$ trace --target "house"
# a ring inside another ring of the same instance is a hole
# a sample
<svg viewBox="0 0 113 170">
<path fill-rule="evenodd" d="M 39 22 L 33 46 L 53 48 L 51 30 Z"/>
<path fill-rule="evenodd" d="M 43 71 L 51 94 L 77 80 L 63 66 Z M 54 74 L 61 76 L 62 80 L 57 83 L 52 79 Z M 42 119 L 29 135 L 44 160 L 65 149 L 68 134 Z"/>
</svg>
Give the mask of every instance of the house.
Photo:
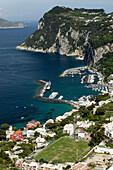
<svg viewBox="0 0 113 170">
<path fill-rule="evenodd" d="M 63 133 L 68 133 L 69 135 L 73 135 L 74 131 L 74 125 L 72 124 L 67 124 L 64 126 Z"/>
<path fill-rule="evenodd" d="M 49 131 L 47 134 L 46 132 L 47 136 L 52 137 L 53 137 L 57 134 L 55 132 Z"/>
<path fill-rule="evenodd" d="M 29 138 L 32 137 L 30 138 L 34 137 L 34 135 L 35 131 L 33 130 L 28 130 L 27 133 L 27 138 Z"/>
<path fill-rule="evenodd" d="M 35 129 L 35 132 L 37 132 L 41 134 L 45 134 L 46 132 L 45 128 L 39 128 Z"/>
<path fill-rule="evenodd" d="M 108 77 L 111 79 L 113 79 L 113 74 L 112 74 Z"/>
<path fill-rule="evenodd" d="M 12 129 L 12 125 L 11 127 L 10 125 L 8 130 L 6 130 L 6 138 L 9 139 L 10 139 L 10 134 L 11 136 L 14 132 Z"/>
<path fill-rule="evenodd" d="M 45 163 L 41 165 L 41 168 L 43 168 L 43 170 L 60 170 L 58 165 L 48 164 Z"/>
<path fill-rule="evenodd" d="M 21 130 L 19 130 L 10 135 L 10 140 L 18 141 L 16 140 L 20 139 L 23 139 L 23 135 Z"/>
<path fill-rule="evenodd" d="M 26 124 L 27 129 L 32 128 L 39 126 L 40 126 L 40 122 L 38 121 L 33 120 L 29 122 L 28 122 L 27 126 Z"/>
<path fill-rule="evenodd" d="M 104 133 L 107 137 L 112 138 L 113 138 L 113 122 L 109 122 L 111 123 L 105 124 L 103 125 L 104 129 Z"/>
<path fill-rule="evenodd" d="M 47 141 L 43 138 L 39 137 L 36 138 L 36 143 L 45 143 Z"/>
<path fill-rule="evenodd" d="M 17 159 L 16 163 L 15 164 L 16 166 L 20 166 L 22 164 L 23 160 L 24 159 Z"/>
<path fill-rule="evenodd" d="M 38 148 L 39 148 L 49 145 L 45 142 L 47 141 L 43 138 L 39 137 L 36 139 L 37 147 Z"/>
<path fill-rule="evenodd" d="M 68 116 L 62 115 L 64 116 L 59 116 L 56 118 L 56 122 L 60 122 Z"/>
<path fill-rule="evenodd" d="M 108 83 L 108 85 L 113 85 L 113 80 L 110 80 Z"/>
<path fill-rule="evenodd" d="M 50 123 L 54 123 L 54 120 L 52 119 L 48 119 L 50 120 L 47 120 L 45 124 Z"/>
<path fill-rule="evenodd" d="M 39 163 L 33 162 L 26 162 L 22 163 L 22 169 L 25 170 L 23 169 L 27 170 L 30 169 L 34 170 L 38 170 L 39 168 Z"/>
<path fill-rule="evenodd" d="M 83 162 L 80 162 L 76 164 L 71 167 L 70 170 L 88 170 L 89 169 L 87 163 Z"/>
<path fill-rule="evenodd" d="M 96 147 L 94 151 L 100 153 L 106 153 L 113 154 L 113 148 L 106 147 L 104 146 L 100 146 L 100 145 Z"/>
<path fill-rule="evenodd" d="M 77 121 L 77 126 L 85 129 L 88 129 L 90 126 L 95 125 L 95 122 L 94 122 L 87 120 L 85 121 Z"/>
</svg>

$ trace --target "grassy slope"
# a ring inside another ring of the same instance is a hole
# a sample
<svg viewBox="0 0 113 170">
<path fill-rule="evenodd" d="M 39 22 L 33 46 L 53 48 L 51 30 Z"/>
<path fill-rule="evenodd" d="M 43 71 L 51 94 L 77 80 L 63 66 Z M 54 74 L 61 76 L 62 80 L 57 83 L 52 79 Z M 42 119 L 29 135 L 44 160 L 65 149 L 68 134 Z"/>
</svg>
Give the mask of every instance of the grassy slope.
<svg viewBox="0 0 113 170">
<path fill-rule="evenodd" d="M 78 150 L 78 159 L 79 159 L 85 155 L 88 151 L 91 148 L 89 147 L 88 146 L 88 142 L 84 141 L 85 140 L 80 140 L 78 141 L 74 139 L 68 138 L 64 138 L 66 137 L 62 138 L 61 138 L 49 146 L 41 152 L 34 158 L 37 160 L 38 160 L 42 158 L 45 160 L 51 161 L 64 162 L 73 162 L 77 160 L 77 148 Z"/>
</svg>

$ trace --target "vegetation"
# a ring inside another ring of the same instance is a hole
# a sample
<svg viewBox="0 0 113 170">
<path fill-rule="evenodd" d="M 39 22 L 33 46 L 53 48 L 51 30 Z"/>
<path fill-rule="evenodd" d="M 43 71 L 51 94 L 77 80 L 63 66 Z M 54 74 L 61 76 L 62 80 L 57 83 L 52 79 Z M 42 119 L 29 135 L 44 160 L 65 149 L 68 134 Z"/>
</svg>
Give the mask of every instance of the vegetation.
<svg viewBox="0 0 113 170">
<path fill-rule="evenodd" d="M 89 146 L 88 148 L 88 142 L 87 142 L 83 140 L 77 140 L 70 138 L 69 138 L 64 137 L 59 139 L 48 147 L 38 154 L 35 158 L 37 160 L 41 159 L 41 158 L 48 161 L 62 162 L 74 162 L 81 158 L 82 157 L 87 153 L 90 148 Z"/>
<path fill-rule="evenodd" d="M 113 53 L 106 53 L 108 54 L 104 54 L 103 58 L 99 60 L 99 62 L 97 64 L 98 71 L 99 71 L 104 75 L 105 79 L 105 81 L 108 81 L 109 79 L 109 77 L 112 73 L 113 75 Z"/>
<path fill-rule="evenodd" d="M 69 52 L 74 52 L 76 48 L 80 46 L 84 47 L 87 32 L 88 33 L 90 33 L 89 39 L 89 43 L 90 43 L 93 49 L 95 49 L 102 46 L 113 42 L 113 29 L 111 25 L 112 15 L 113 15 L 111 12 L 110 16 L 111 15 L 109 18 L 108 16 L 103 9 L 78 9 L 76 8 L 73 10 L 69 8 L 61 7 L 57 6 L 48 12 L 44 14 L 43 18 L 40 19 L 41 27 L 41 29 L 37 30 L 34 34 L 24 41 L 24 45 L 28 47 L 30 46 L 31 47 L 45 50 L 49 48 L 55 43 L 56 43 L 56 49 L 59 49 L 60 45 L 60 39 L 56 38 L 60 28 L 60 34 L 67 38 L 71 47 Z M 79 34 L 79 38 L 74 39 L 71 35 L 71 31 L 70 28 L 76 31 L 78 31 L 82 34 Z M 23 43 L 20 45 L 23 46 Z"/>
</svg>

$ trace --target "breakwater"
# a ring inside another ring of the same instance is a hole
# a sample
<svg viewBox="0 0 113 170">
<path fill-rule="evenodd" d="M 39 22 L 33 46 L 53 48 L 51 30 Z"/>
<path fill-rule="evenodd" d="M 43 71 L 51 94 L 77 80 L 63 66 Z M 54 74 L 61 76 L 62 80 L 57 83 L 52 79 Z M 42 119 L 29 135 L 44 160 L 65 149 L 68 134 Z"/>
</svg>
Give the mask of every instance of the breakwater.
<svg viewBox="0 0 113 170">
<path fill-rule="evenodd" d="M 85 71 L 84 70 L 89 68 L 86 66 L 82 66 L 84 67 L 78 67 L 65 70 L 60 76 L 61 77 L 66 77 L 68 75 L 72 75 L 73 76 L 75 74 L 86 74 L 86 72 L 84 73 L 79 72 L 81 71 Z"/>
<path fill-rule="evenodd" d="M 48 82 L 41 80 L 37 80 L 35 81 L 36 83 L 41 85 L 38 89 L 34 97 L 35 98 L 36 98 L 43 101 L 55 103 L 69 104 L 72 104 L 66 100 L 55 99 L 51 99 L 44 97 L 44 94 L 46 90 L 46 85 L 47 87 Z"/>
</svg>

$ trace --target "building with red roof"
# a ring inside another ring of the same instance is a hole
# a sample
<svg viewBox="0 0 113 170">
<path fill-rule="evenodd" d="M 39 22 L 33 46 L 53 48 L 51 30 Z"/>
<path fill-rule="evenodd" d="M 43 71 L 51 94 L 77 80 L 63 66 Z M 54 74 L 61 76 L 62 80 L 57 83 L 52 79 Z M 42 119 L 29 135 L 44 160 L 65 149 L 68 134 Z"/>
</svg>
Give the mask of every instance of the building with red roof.
<svg viewBox="0 0 113 170">
<path fill-rule="evenodd" d="M 15 132 L 11 135 L 10 136 L 10 140 L 18 141 L 16 140 L 20 139 L 23 139 L 23 135 L 22 131 L 19 130 Z"/>
<path fill-rule="evenodd" d="M 27 129 L 33 128 L 39 126 L 40 126 L 40 122 L 38 121 L 33 120 L 29 122 L 28 122 L 27 126 L 26 124 Z"/>
</svg>

